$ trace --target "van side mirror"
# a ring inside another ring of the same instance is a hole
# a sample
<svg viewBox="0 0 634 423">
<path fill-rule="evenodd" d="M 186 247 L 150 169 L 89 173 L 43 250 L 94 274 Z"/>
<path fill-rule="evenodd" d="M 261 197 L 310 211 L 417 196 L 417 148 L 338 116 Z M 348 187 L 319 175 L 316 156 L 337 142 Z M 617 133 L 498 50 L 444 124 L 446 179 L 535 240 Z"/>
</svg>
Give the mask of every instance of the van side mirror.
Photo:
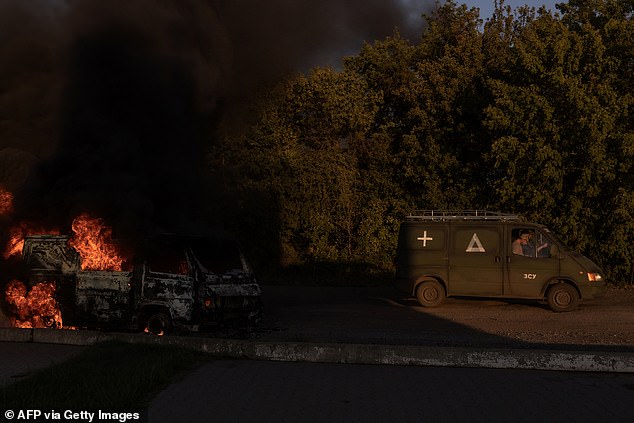
<svg viewBox="0 0 634 423">
<path fill-rule="evenodd" d="M 550 252 L 551 257 L 554 257 L 559 258 L 559 248 L 557 245 L 553 244 L 551 247 Z"/>
</svg>

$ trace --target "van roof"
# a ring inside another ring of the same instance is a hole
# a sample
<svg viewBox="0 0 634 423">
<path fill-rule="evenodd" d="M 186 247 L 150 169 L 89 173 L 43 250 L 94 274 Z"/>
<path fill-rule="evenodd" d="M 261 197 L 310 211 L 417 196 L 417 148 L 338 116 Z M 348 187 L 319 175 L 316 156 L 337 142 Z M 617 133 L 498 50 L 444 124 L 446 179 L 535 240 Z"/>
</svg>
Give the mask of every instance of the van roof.
<svg viewBox="0 0 634 423">
<path fill-rule="evenodd" d="M 406 221 L 410 222 L 417 221 L 439 221 L 462 220 L 475 221 L 473 220 L 506 221 L 516 221 L 521 220 L 519 216 L 513 214 L 482 210 L 415 210 L 406 217 Z"/>
</svg>

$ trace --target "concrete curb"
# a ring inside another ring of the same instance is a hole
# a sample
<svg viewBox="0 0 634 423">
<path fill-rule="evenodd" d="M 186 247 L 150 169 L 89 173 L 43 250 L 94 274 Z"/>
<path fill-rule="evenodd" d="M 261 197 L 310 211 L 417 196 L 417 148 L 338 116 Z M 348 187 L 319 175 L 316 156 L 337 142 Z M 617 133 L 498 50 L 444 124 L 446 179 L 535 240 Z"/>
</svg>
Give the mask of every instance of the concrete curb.
<svg viewBox="0 0 634 423">
<path fill-rule="evenodd" d="M 221 358 L 243 358 L 259 360 L 359 364 L 376 364 L 451 367 L 572 371 L 634 373 L 634 353 L 620 352 L 588 352 L 520 349 L 479 349 L 401 345 L 281 342 L 170 336 L 160 337 L 144 334 L 106 333 L 94 331 L 0 328 L 0 342 L 27 342 L 78 345 L 92 345 L 99 342 L 114 341 L 178 346 L 199 351 Z"/>
</svg>

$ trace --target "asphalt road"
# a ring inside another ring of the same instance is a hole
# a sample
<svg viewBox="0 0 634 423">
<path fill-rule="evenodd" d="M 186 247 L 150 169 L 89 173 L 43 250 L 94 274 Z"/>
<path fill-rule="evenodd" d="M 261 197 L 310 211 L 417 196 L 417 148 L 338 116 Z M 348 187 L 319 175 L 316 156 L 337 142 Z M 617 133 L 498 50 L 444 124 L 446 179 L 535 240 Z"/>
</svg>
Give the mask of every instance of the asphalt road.
<svg viewBox="0 0 634 423">
<path fill-rule="evenodd" d="M 149 405 L 148 414 L 150 423 L 183 421 L 200 422 L 321 422 L 325 423 L 374 422 L 547 422 L 631 422 L 634 414 L 634 375 L 508 370 L 383 366 L 220 360 L 205 365 L 157 395 Z"/>
<path fill-rule="evenodd" d="M 326 423 L 371 422 L 592 422 L 631 422 L 634 414 L 634 374 L 615 374 L 496 369 L 453 368 L 282 362 L 241 360 L 212 360 L 181 377 L 149 400 L 147 411 L 142 420 L 152 423 L 185 421 L 194 422 L 322 422 Z M 63 345 L 24 343 L 0 343 L 0 373 L 3 385 L 19 379 L 50 363 L 63 361 L 78 353 L 83 347 Z M 0 413 L 15 409 L 0 401 Z M 113 412 L 123 413 L 137 410 L 107 410 Z"/>
</svg>

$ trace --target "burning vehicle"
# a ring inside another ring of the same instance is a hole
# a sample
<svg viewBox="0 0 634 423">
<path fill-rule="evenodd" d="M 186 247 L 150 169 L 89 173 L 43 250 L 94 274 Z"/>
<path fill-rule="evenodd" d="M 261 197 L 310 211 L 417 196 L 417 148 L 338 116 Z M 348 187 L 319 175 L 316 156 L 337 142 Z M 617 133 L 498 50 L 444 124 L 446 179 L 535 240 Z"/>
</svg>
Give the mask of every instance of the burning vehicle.
<svg viewBox="0 0 634 423">
<path fill-rule="evenodd" d="M 7 287 L 6 298 L 10 308 L 17 317 L 15 326 L 28 327 L 56 327 L 121 328 L 142 330 L 159 335 L 178 329 L 193 331 L 225 323 L 254 324 L 261 318 L 261 289 L 237 242 L 227 237 L 205 237 L 162 235 L 149 240 L 141 255 L 122 254 L 116 243 L 111 240 L 111 232 L 97 220 L 84 216 L 72 222 L 74 235 L 26 235 L 21 243 L 22 261 L 25 267 L 24 284 L 13 280 Z M 34 308 L 27 303 L 42 290 L 44 294 L 46 307 L 41 307 L 36 321 L 24 323 L 29 310 Z"/>
</svg>

